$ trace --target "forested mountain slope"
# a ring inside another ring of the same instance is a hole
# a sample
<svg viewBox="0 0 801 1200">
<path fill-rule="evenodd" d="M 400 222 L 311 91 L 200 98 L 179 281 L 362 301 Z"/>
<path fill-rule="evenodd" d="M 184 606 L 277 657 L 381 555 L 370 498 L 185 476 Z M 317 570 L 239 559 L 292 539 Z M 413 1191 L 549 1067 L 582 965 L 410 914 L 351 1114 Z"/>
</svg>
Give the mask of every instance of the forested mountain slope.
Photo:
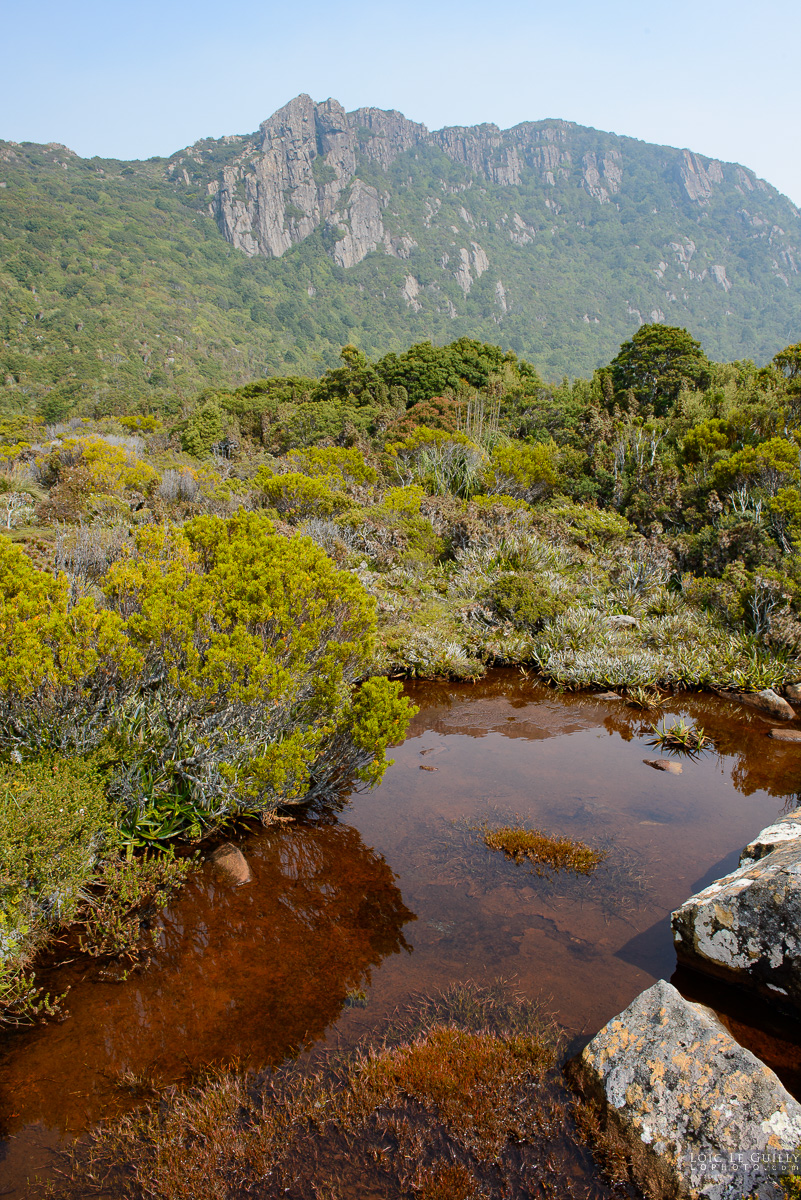
<svg viewBox="0 0 801 1200">
<path fill-rule="evenodd" d="M 592 372 L 643 322 L 661 321 L 690 328 L 714 359 L 767 359 L 797 337 L 801 319 L 801 215 L 795 205 L 745 168 L 555 120 L 527 123 L 504 132 L 491 125 L 430 131 L 396 113 L 364 108 L 348 115 L 335 100 L 319 104 L 301 95 L 263 123 L 256 134 L 203 141 L 166 159 L 131 163 L 79 158 L 63 147 L 0 142 L 0 379 L 5 410 L 36 405 L 54 419 L 72 409 L 118 410 L 144 394 L 176 406 L 196 388 L 280 373 L 316 373 L 334 364 L 341 344 L 354 343 L 373 356 L 428 338 L 441 343 L 465 336 L 497 342 L 530 360 L 546 378 Z"/>
</svg>

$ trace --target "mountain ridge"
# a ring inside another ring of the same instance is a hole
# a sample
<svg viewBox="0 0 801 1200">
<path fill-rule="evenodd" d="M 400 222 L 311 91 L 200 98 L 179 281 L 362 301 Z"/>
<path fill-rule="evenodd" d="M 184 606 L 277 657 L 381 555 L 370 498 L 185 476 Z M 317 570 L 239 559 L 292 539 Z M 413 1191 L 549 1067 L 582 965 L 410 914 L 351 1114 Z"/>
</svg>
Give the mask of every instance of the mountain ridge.
<svg viewBox="0 0 801 1200">
<path fill-rule="evenodd" d="M 299 371 L 316 374 L 335 363 L 340 345 L 354 341 L 369 354 L 385 353 L 426 338 L 443 344 L 463 335 L 500 343 L 532 361 L 546 377 L 587 374 L 645 321 L 687 326 L 714 358 L 766 360 L 798 336 L 801 323 L 801 211 L 747 167 L 551 118 L 502 130 L 490 123 L 432 131 L 395 111 L 364 107 L 349 113 L 333 98 L 317 104 L 305 93 L 278 110 L 251 134 L 202 139 L 168 157 L 144 162 L 81 158 L 65 147 L 0 142 L 0 293 L 3 311 L 0 403 L 121 403 L 144 388 L 180 397 L 204 384 L 241 383 L 254 376 Z"/>
</svg>

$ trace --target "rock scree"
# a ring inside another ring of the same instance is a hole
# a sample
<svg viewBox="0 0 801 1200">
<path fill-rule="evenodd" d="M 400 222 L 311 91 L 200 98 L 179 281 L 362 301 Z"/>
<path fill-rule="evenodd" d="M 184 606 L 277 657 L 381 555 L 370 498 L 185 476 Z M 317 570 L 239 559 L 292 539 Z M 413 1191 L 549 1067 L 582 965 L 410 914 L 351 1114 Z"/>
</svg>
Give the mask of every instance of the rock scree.
<svg viewBox="0 0 801 1200">
<path fill-rule="evenodd" d="M 780 1200 L 785 1194 L 776 1179 L 786 1171 L 787 1154 L 801 1144 L 801 1107 L 767 1066 L 733 1039 L 715 1014 L 705 1006 L 686 1001 L 672 985 L 661 980 L 641 994 L 624 1012 L 610 1021 L 568 1067 L 568 1075 L 586 1098 L 601 1109 L 601 1120 L 627 1145 L 633 1178 L 651 1200 L 697 1200 L 738 1200 L 745 1196 L 762 1200 Z"/>
<path fill-rule="evenodd" d="M 687 900 L 670 916 L 678 961 L 708 974 L 723 978 L 766 997 L 791 1016 L 801 1017 L 801 810 L 796 810 L 765 829 L 744 849 L 738 868 Z"/>
</svg>

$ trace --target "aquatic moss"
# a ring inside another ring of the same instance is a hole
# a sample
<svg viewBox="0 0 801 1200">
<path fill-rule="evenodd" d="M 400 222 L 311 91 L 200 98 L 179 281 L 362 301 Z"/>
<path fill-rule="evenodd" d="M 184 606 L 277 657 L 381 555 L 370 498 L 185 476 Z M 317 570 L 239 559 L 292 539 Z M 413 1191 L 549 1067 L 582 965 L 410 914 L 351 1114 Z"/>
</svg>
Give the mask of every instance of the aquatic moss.
<svg viewBox="0 0 801 1200">
<path fill-rule="evenodd" d="M 250 1194 L 291 1195 L 298 1200 L 364 1195 L 390 1200 L 412 1195 L 431 1200 L 468 1200 L 515 1195 L 585 1195 L 574 1188 L 578 1149 L 557 1067 L 558 1040 L 539 1006 L 498 984 L 483 989 L 469 983 L 434 997 L 412 998 L 408 1009 L 390 1019 L 383 1035 L 349 1053 L 303 1069 L 291 1065 L 261 1078 L 219 1069 L 185 1092 L 167 1089 L 137 1111 L 99 1129 L 72 1151 L 69 1168 L 47 1194 L 65 1200 L 95 1191 L 140 1200 L 182 1200 Z"/>
<path fill-rule="evenodd" d="M 483 827 L 481 833 L 484 844 L 491 849 L 501 851 L 509 858 L 519 863 L 528 862 L 535 865 L 536 873 L 540 874 L 546 869 L 557 871 L 567 870 L 584 875 L 590 875 L 606 858 L 606 852 L 595 850 L 579 841 L 565 837 L 552 836 L 537 830 L 508 825 L 495 828 Z"/>
</svg>

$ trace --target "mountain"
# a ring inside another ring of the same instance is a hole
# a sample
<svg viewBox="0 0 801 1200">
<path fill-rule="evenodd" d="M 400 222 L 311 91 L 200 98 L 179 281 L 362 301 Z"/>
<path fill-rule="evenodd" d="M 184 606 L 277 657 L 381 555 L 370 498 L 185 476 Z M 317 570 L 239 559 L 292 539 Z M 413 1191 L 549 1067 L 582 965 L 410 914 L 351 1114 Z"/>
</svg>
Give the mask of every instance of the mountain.
<svg viewBox="0 0 801 1200">
<path fill-rule="evenodd" d="M 249 135 L 204 140 L 165 159 L 131 162 L 80 158 L 64 147 L 0 142 L 0 377 L 4 410 L 37 402 L 52 418 L 81 405 L 110 410 L 145 396 L 176 404 L 193 389 L 281 372 L 320 373 L 349 341 L 374 356 L 428 338 L 443 343 L 465 335 L 501 344 L 533 362 L 546 378 L 587 373 L 610 358 L 643 321 L 686 325 L 713 358 L 766 360 L 801 332 L 801 212 L 747 168 L 557 120 L 528 122 L 504 132 L 492 125 L 430 131 L 399 114 L 366 107 L 347 114 L 335 99 L 316 104 L 306 95 L 295 98 Z"/>
</svg>

